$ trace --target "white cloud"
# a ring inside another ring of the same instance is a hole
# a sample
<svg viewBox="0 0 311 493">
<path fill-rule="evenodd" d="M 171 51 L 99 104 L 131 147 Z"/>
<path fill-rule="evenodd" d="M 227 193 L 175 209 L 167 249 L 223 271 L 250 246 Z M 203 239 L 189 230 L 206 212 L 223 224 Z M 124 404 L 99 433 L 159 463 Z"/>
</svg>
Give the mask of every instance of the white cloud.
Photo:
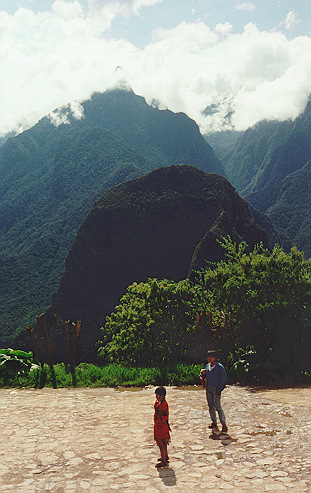
<svg viewBox="0 0 311 493">
<path fill-rule="evenodd" d="M 70 124 L 71 119 L 81 120 L 84 116 L 84 108 L 80 103 L 76 102 L 72 102 L 68 105 L 59 107 L 52 112 L 48 114 L 50 121 L 56 126 L 63 124 Z"/>
<path fill-rule="evenodd" d="M 251 2 L 239 1 L 236 7 L 239 10 L 243 10 L 249 12 L 251 12 L 257 9 L 256 5 L 255 5 L 252 3 Z"/>
<path fill-rule="evenodd" d="M 152 42 L 142 50 L 123 40 L 110 39 L 106 33 L 116 13 L 109 2 L 91 0 L 92 8 L 87 14 L 83 13 L 77 0 L 69 3 L 62 0 L 56 0 L 52 11 L 35 14 L 29 10 L 20 9 L 10 16 L 0 11 L 0 63 L 3 76 L 0 80 L 0 131 L 2 135 L 12 130 L 21 131 L 31 126 L 44 115 L 51 113 L 54 109 L 75 101 L 80 102 L 88 98 L 95 91 L 103 91 L 116 85 L 131 86 L 136 93 L 144 96 L 148 101 L 157 100 L 162 108 L 185 112 L 199 123 L 203 132 L 209 132 L 232 126 L 242 130 L 262 119 L 279 119 L 294 118 L 303 110 L 311 90 L 311 37 L 300 37 L 289 40 L 280 32 L 261 32 L 252 24 L 247 25 L 242 33 L 236 34 L 230 23 L 218 24 L 213 30 L 202 22 L 181 24 L 170 30 L 159 29 L 154 33 Z M 132 10 L 155 3 L 155 0 L 113 2 Z M 76 102 L 70 110 L 74 117 L 82 117 L 81 106 Z M 60 112 L 51 115 L 57 124 L 59 118 L 69 119 Z M 104 8 L 100 15 L 95 15 L 95 8 Z M 201 112 L 207 107 L 209 108 L 205 115 Z"/>
<path fill-rule="evenodd" d="M 70 20 L 72 18 L 80 16 L 82 13 L 82 9 L 81 5 L 77 0 L 72 2 L 66 2 L 62 0 L 55 0 L 55 1 L 52 6 L 52 10 L 56 16 L 66 21 L 66 20 Z"/>
<path fill-rule="evenodd" d="M 134 14 L 138 14 L 141 8 L 143 7 L 147 7 L 152 6 L 158 3 L 160 3 L 164 0 L 136 0 L 132 2 L 129 2 L 133 4 L 133 6 L 132 6 Z"/>
<path fill-rule="evenodd" d="M 288 30 L 292 30 L 294 29 L 302 23 L 297 14 L 295 11 L 290 11 L 287 16 L 284 22 L 285 28 Z"/>
<path fill-rule="evenodd" d="M 311 38 L 303 37 L 288 41 L 282 33 L 261 32 L 252 24 L 247 25 L 242 34 L 234 34 L 228 25 L 226 30 L 218 28 L 213 31 L 202 23 L 189 25 L 183 24 L 168 32 L 162 31 L 144 51 L 143 58 L 145 65 L 144 77 L 135 81 L 135 88 L 150 100 L 157 95 L 162 104 L 176 111 L 184 111 L 200 124 L 202 131 L 207 132 L 218 130 L 224 126 L 234 125 L 236 129 L 242 130 L 262 119 L 284 119 L 296 117 L 304 108 L 311 90 L 311 61 L 309 55 L 311 48 Z M 207 105 L 210 109 L 206 117 L 200 113 Z"/>
<path fill-rule="evenodd" d="M 109 13 L 113 15 L 113 17 L 120 15 L 128 16 L 132 13 L 138 15 L 140 11 L 143 7 L 149 7 L 161 2 L 164 0 L 99 0 L 90 0 L 88 1 L 90 12 L 98 14 L 105 15 Z"/>
<path fill-rule="evenodd" d="M 233 26 L 228 22 L 227 22 L 223 24 L 217 24 L 214 29 L 214 31 L 218 34 L 227 35 L 233 32 Z"/>
</svg>

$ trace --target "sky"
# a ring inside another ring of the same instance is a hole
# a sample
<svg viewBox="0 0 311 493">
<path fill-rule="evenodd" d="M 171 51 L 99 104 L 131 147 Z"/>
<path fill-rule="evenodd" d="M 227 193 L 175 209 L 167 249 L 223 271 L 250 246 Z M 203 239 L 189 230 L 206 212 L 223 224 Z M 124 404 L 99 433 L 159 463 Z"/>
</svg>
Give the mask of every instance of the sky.
<svg viewBox="0 0 311 493">
<path fill-rule="evenodd" d="M 144 97 L 149 104 L 176 112 L 183 112 L 196 121 L 204 134 L 231 129 L 242 131 L 264 119 L 281 121 L 295 118 L 304 110 L 311 92 L 311 0 L 32 0 L 0 0 L 0 136 L 25 130 L 49 113 L 55 125 L 65 120 L 55 109 L 70 104 L 70 110 L 76 118 L 84 118 L 81 102 L 91 97 L 92 93 L 118 87 L 132 88 L 135 93 Z"/>
</svg>

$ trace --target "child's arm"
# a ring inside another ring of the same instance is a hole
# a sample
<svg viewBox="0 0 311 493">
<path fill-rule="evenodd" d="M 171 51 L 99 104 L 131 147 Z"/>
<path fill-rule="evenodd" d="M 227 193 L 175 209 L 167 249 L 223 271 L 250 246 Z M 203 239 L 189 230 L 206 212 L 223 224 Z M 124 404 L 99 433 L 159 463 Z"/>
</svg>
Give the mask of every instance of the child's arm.
<svg viewBox="0 0 311 493">
<path fill-rule="evenodd" d="M 169 413 L 168 409 L 168 405 L 166 401 L 164 401 L 161 405 L 161 409 L 157 410 L 159 411 L 159 418 L 162 420 L 160 421 L 168 422 L 168 417 Z"/>
<path fill-rule="evenodd" d="M 165 401 L 166 406 L 165 407 L 167 408 L 162 410 L 164 420 L 167 424 L 170 432 L 171 430 L 168 419 L 169 415 L 169 408 L 167 402 Z"/>
<path fill-rule="evenodd" d="M 163 404 L 163 408 L 161 410 L 161 415 L 167 422 L 169 413 L 168 406 L 168 405 L 166 401 Z"/>
<path fill-rule="evenodd" d="M 163 403 L 159 405 L 156 401 L 155 406 L 155 412 L 156 418 L 161 420 L 162 421 L 167 421 L 168 419 L 168 406 L 165 400 L 165 404 Z"/>
<path fill-rule="evenodd" d="M 205 369 L 201 369 L 199 376 L 202 386 L 203 390 L 204 389 L 206 388 L 207 380 L 207 374 L 206 367 Z"/>
</svg>

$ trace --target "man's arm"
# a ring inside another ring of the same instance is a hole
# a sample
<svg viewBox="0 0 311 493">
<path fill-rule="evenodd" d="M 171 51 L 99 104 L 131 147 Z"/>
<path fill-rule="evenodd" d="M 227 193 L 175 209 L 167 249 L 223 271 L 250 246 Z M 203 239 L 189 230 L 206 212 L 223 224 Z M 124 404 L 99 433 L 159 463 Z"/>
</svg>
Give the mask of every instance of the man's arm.
<svg viewBox="0 0 311 493">
<path fill-rule="evenodd" d="M 228 379 L 226 372 L 224 368 L 221 364 L 219 364 L 219 368 L 220 378 L 219 388 L 217 390 L 217 395 L 220 395 L 222 391 L 225 387 L 227 383 Z"/>
</svg>

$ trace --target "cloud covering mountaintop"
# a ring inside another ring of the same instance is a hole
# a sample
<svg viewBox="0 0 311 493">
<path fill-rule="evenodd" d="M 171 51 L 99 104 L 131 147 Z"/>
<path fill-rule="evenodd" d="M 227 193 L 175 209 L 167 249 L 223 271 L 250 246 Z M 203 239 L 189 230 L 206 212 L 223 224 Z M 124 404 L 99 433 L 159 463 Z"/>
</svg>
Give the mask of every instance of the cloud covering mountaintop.
<svg viewBox="0 0 311 493">
<path fill-rule="evenodd" d="M 215 2 L 163 0 L 121 0 L 112 2 L 107 0 L 39 1 L 20 1 L 0 2 L 0 30 L 1 34 L 0 61 L 3 75 L 0 81 L 0 135 L 25 130 L 56 108 L 74 101 L 76 116 L 81 117 L 78 103 L 90 97 L 92 93 L 123 84 L 131 86 L 136 93 L 145 97 L 147 102 L 178 112 L 182 111 L 198 122 L 204 134 L 228 128 L 243 130 L 264 118 L 282 120 L 297 117 L 304 109 L 311 91 L 311 36 L 295 36 L 295 31 L 311 16 L 306 1 L 275 1 L 274 8 L 283 16 L 268 30 L 258 25 L 258 11 L 268 2 L 249 2 L 230 0 L 218 1 L 222 22 L 217 22 Z M 150 30 L 148 42 L 142 45 L 135 41 L 135 33 Z M 285 4 L 305 8 L 305 19 L 292 8 L 285 9 Z M 174 4 L 176 8 L 175 22 L 170 17 Z M 270 15 L 266 8 L 262 15 Z"/>
</svg>

